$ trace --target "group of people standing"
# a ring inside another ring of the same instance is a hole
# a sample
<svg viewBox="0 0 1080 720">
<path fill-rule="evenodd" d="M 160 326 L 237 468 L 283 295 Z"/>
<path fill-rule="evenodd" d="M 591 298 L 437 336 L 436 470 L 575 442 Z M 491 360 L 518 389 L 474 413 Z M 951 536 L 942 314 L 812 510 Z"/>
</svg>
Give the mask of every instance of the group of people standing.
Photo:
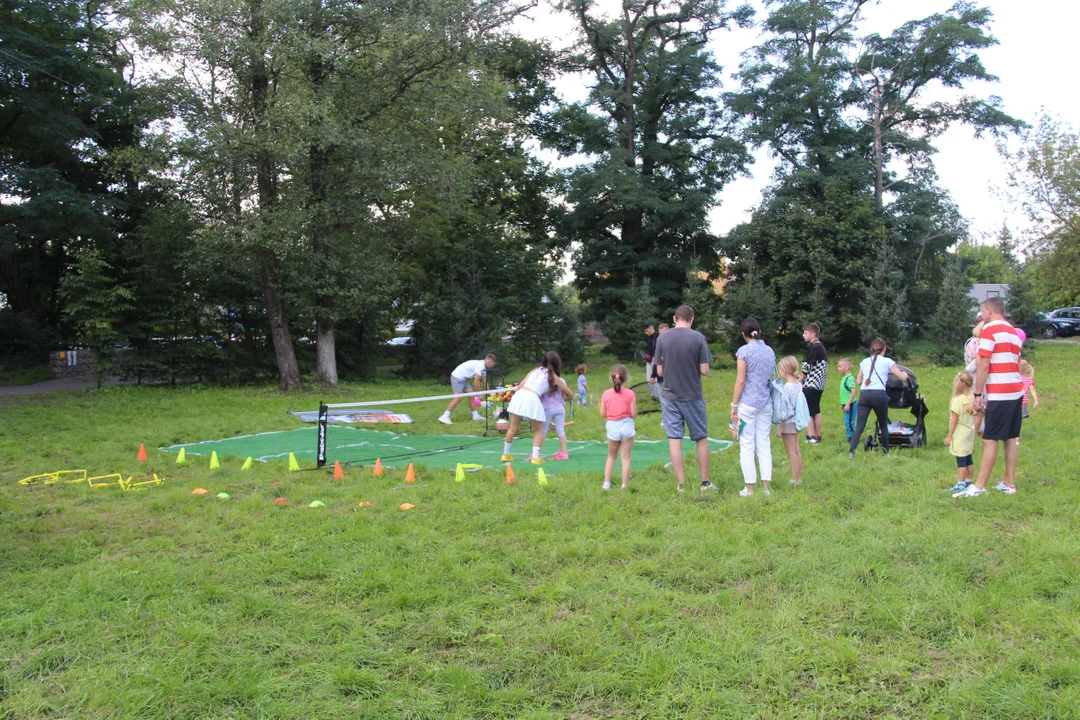
<svg viewBox="0 0 1080 720">
<path fill-rule="evenodd" d="M 807 323 L 802 332 L 808 348 L 801 364 L 792 356 L 779 360 L 762 338 L 759 321 L 747 317 L 739 327 L 744 344 L 736 353 L 737 371 L 730 407 L 730 428 L 739 442 L 744 497 L 753 494 L 759 479 L 764 493 L 769 495 L 773 472 L 771 441 L 773 424 L 788 456 L 793 486 L 801 483 L 802 459 L 799 434 L 805 427 L 807 444 L 822 443 L 821 401 L 828 381 L 828 355 L 816 323 Z M 992 297 L 983 304 L 974 374 L 970 376 L 971 402 L 952 402 L 950 430 L 945 442 L 957 457 L 959 480 L 954 497 L 974 497 L 983 493 L 997 458 L 999 441 L 1004 444 L 1005 478 L 997 488 L 1012 495 L 1021 424 L 1028 386 L 1020 373 L 1020 338 L 1005 318 L 1002 300 Z M 673 327 L 662 326 L 658 334 L 647 326 L 646 372 L 661 406 L 662 426 L 669 442 L 670 465 L 681 493 L 687 484 L 682 443 L 687 434 L 694 443 L 702 491 L 711 490 L 708 420 L 702 379 L 710 374 L 712 357 L 706 338 L 693 328 L 694 310 L 684 304 L 674 312 Z M 888 384 L 890 376 L 907 383 L 908 373 L 887 356 L 887 344 L 879 338 L 872 341 L 870 355 L 860 362 L 855 376 L 851 360 L 843 357 L 836 366 L 841 375 L 839 398 L 852 459 L 873 411 L 883 453 L 889 454 Z M 562 362 L 557 352 L 547 352 L 540 366 L 526 375 L 508 405 L 510 420 L 501 461 L 512 463 L 511 446 L 524 418 L 533 422 L 532 463 L 542 463 L 540 449 L 550 423 L 573 393 L 562 378 Z M 621 460 L 622 488 L 627 488 L 638 408 L 625 365 L 615 365 L 610 372 L 611 387 L 603 393 L 597 410 L 606 421 L 608 453 L 603 488 L 609 489 L 616 459 Z M 470 379 L 477 384 L 494 362 L 494 355 L 466 363 L 454 371 L 454 392 L 464 392 Z M 978 479 L 973 481 L 971 450 L 965 429 L 974 426 L 976 416 L 982 418 L 983 457 Z M 774 422 L 774 378 L 778 376 L 790 407 L 803 410 L 783 422 Z M 554 459 L 568 458 L 561 418 L 554 419 L 561 446 Z M 578 366 L 578 390 L 587 389 L 584 366 Z M 963 377 L 958 375 L 955 396 L 964 390 Z M 440 421 L 447 421 L 456 399 Z"/>
<path fill-rule="evenodd" d="M 1023 419 L 1027 416 L 1029 391 L 1037 408 L 1038 400 L 1032 377 L 1034 369 L 1020 357 L 1025 337 L 1005 319 L 1005 306 L 1000 297 L 990 297 L 981 304 L 981 318 L 969 343 L 970 364 L 956 376 L 950 410 L 950 425 L 948 434 L 944 441 L 956 459 L 958 476 L 957 484 L 951 489 L 954 498 L 972 498 L 984 494 L 998 458 L 1000 443 L 1004 456 L 1004 478 L 994 488 L 1008 495 L 1016 494 L 1015 477 Z M 976 436 L 981 436 L 982 456 L 977 479 L 974 470 L 973 452 Z"/>
</svg>

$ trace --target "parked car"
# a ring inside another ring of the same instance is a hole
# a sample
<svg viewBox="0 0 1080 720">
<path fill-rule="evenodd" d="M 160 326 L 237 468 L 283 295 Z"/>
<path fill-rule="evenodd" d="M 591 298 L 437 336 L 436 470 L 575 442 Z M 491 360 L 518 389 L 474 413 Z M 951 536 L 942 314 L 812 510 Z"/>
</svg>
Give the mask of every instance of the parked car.
<svg viewBox="0 0 1080 720">
<path fill-rule="evenodd" d="M 415 344 L 414 338 L 410 336 L 404 336 L 402 337 L 396 337 L 386 341 L 386 344 L 392 346 L 411 346 Z"/>
<path fill-rule="evenodd" d="M 1080 334 L 1080 307 L 1073 307 L 1069 308 L 1062 308 L 1046 313 L 1040 314 L 1044 324 L 1042 333 L 1045 338 L 1050 339 Z"/>
</svg>

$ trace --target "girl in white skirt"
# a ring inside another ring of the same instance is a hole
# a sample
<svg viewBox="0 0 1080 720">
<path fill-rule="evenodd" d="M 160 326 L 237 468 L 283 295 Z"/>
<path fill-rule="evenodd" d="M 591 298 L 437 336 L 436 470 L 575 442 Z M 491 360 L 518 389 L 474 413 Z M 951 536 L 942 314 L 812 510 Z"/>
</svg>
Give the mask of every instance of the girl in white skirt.
<svg viewBox="0 0 1080 720">
<path fill-rule="evenodd" d="M 510 417 L 510 421 L 504 444 L 504 452 L 499 462 L 512 462 L 511 446 L 523 418 L 533 422 L 533 446 L 530 460 L 534 465 L 545 462 L 540 456 L 540 450 L 543 440 L 543 424 L 546 416 L 541 397 L 545 394 L 557 388 L 571 394 L 565 382 L 561 377 L 561 359 L 557 352 L 551 351 L 546 353 L 540 367 L 532 370 L 518 386 L 507 408 Z"/>
</svg>

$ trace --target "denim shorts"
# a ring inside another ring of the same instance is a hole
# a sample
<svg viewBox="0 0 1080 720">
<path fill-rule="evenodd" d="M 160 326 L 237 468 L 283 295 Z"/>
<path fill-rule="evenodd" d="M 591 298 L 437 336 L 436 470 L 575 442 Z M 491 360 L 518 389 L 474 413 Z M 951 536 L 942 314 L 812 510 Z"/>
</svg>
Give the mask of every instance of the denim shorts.
<svg viewBox="0 0 1080 720">
<path fill-rule="evenodd" d="M 706 406 L 704 399 L 691 401 L 680 401 L 667 398 L 661 391 L 662 424 L 668 439 L 682 439 L 684 435 L 684 428 L 689 431 L 689 435 L 692 440 L 697 441 L 708 437 Z"/>
<path fill-rule="evenodd" d="M 606 432 L 608 440 L 617 442 L 635 437 L 636 433 L 635 423 L 633 418 L 628 417 L 617 420 L 608 420 L 606 423 Z"/>
</svg>

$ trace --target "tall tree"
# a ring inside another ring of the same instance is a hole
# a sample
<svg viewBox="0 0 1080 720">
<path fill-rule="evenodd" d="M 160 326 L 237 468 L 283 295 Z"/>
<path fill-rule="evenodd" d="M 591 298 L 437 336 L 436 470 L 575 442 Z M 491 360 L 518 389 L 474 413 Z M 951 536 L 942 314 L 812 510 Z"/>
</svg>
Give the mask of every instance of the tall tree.
<svg viewBox="0 0 1080 720">
<path fill-rule="evenodd" d="M 375 242 L 382 237 L 371 228 L 379 217 L 370 211 L 385 193 L 386 178 L 416 173 L 418 167 L 407 152 L 397 156 L 379 152 L 380 147 L 402 146 L 400 116 L 407 112 L 436 125 L 447 120 L 432 110 L 447 109 L 460 120 L 478 121 L 496 115 L 501 99 L 490 95 L 476 56 L 479 43 L 521 11 L 524 5 L 506 0 L 481 2 L 435 1 L 367 5 L 341 0 L 314 0 L 298 4 L 299 20 L 291 29 L 295 39 L 289 44 L 304 82 L 293 98 L 305 110 L 295 114 L 296 137 L 304 144 L 295 176 L 304 179 L 295 203 L 310 250 L 317 329 L 317 375 L 331 386 L 337 383 L 336 322 L 356 314 L 365 301 L 364 289 L 378 282 L 378 274 L 361 272 L 370 269 L 385 269 L 389 253 Z M 401 107 L 394 122 L 381 122 L 387 112 Z"/>
<path fill-rule="evenodd" d="M 746 122 L 746 137 L 754 146 L 764 146 L 783 161 L 785 173 L 811 172 L 824 176 L 852 170 L 841 167 L 847 161 L 855 160 L 855 172 L 861 172 L 862 161 L 858 156 L 858 130 L 845 115 L 860 100 L 860 93 L 852 83 L 852 57 L 857 45 L 857 33 L 863 7 L 870 0 L 767 0 L 766 5 L 771 10 L 762 25 L 768 37 L 763 43 L 747 51 L 738 73 L 741 84 L 740 91 L 727 94 L 727 102 Z"/>
<path fill-rule="evenodd" d="M 619 313 L 628 305 L 630 278 L 648 279 L 662 309 L 669 310 L 679 303 L 686 272 L 695 255 L 710 264 L 716 259 L 716 240 L 707 230 L 707 213 L 721 188 L 743 169 L 749 158 L 744 145 L 733 134 L 730 118 L 718 96 L 720 70 L 708 48 L 722 29 L 748 23 L 752 13 L 747 6 L 727 11 L 723 0 L 622 0 L 617 18 L 602 18 L 591 0 L 567 0 L 561 7 L 575 18 L 580 40 L 566 67 L 587 74 L 591 82 L 588 101 L 563 108 L 552 120 L 555 129 L 546 139 L 564 155 L 584 153 L 592 159 L 569 173 L 568 208 L 563 223 L 564 237 L 579 244 L 575 257 L 576 283 L 583 299 L 602 311 Z"/>
<path fill-rule="evenodd" d="M 989 33 L 992 12 L 966 1 L 957 3 L 947 12 L 904 23 L 886 38 L 874 33 L 866 38 L 855 70 L 865 95 L 860 104 L 867 116 L 867 123 L 873 134 L 871 151 L 874 173 L 874 197 L 879 206 L 883 205 L 883 195 L 896 181 L 886 184 L 887 165 L 895 156 L 912 166 L 927 166 L 934 151 L 931 141 L 957 122 L 969 125 L 978 133 L 986 131 L 996 134 L 1020 128 L 1023 124 L 1003 112 L 1001 98 L 994 96 L 984 99 L 968 96 L 929 100 L 932 91 L 943 87 L 958 90 L 973 82 L 996 82 L 998 78 L 986 71 L 977 53 L 998 43 Z"/>
<path fill-rule="evenodd" d="M 1046 302 L 1056 306 L 1080 304 L 1080 227 L 1080 135 L 1070 126 L 1044 115 L 1024 137 L 1020 148 L 1013 153 L 1002 145 L 1000 151 L 1010 166 L 1009 185 L 1033 226 L 1027 237 L 1028 254 L 1040 268 L 1040 283 Z"/>
<path fill-rule="evenodd" d="M 232 242 L 255 260 L 269 338 L 273 347 L 281 390 L 296 388 L 300 377 L 289 319 L 287 278 L 298 253 L 295 228 L 287 226 L 288 215 L 282 209 L 282 189 L 287 180 L 283 168 L 284 116 L 290 111 L 282 93 L 285 54 L 282 47 L 291 14 L 285 0 L 233 0 L 179 4 L 149 0 L 131 5 L 133 34 L 147 51 L 153 53 L 176 72 L 173 78 L 179 119 L 183 124 L 178 161 L 173 169 L 187 179 L 187 194 L 205 227 L 204 233 L 218 242 Z"/>
<path fill-rule="evenodd" d="M 866 266 L 876 266 L 875 250 L 883 241 L 892 247 L 908 301 L 903 305 L 921 318 L 933 313 L 944 272 L 943 254 L 966 233 L 965 223 L 947 194 L 936 184 L 932 141 L 955 122 L 970 124 L 978 132 L 1006 132 L 1020 125 L 1001 111 L 999 100 L 957 95 L 971 81 L 995 79 L 982 67 L 977 52 L 996 43 L 988 32 L 990 11 L 960 2 L 947 12 L 906 23 L 886 38 L 874 34 L 862 40 L 859 32 L 866 0 L 777 0 L 768 2 L 767 40 L 747 53 L 740 69 L 741 89 L 727 97 L 746 122 L 746 137 L 755 145 L 768 147 L 780 160 L 774 187 L 746 229 L 738 229 L 727 241 L 735 275 L 740 274 L 745 252 L 756 252 L 755 262 L 764 277 L 781 278 L 776 287 L 784 325 L 811 314 L 822 314 L 821 299 L 826 298 L 843 343 L 853 341 L 862 322 L 852 316 L 847 292 L 858 292 L 867 279 Z M 860 233 L 821 233 L 812 245 L 819 250 L 817 258 L 791 241 L 797 228 L 829 218 L 837 228 L 855 223 Z M 809 283 L 807 275 L 824 274 L 826 282 Z M 782 244 L 790 249 L 770 254 L 765 248 Z M 845 203 L 856 215 L 845 219 Z M 832 257 L 843 259 L 843 265 L 829 262 Z M 927 99 L 933 89 L 939 100 Z"/>
<path fill-rule="evenodd" d="M 86 4 L 64 0 L 26 0 L 0 3 L 0 253 L 0 291 L 8 305 L 1 312 L 21 317 L 17 324 L 27 329 L 44 328 L 58 331 L 63 315 L 60 288 L 75 249 L 99 250 L 106 265 L 117 240 L 126 203 L 125 187 L 112 173 L 112 155 L 136 141 L 136 125 L 150 121 L 135 110 L 139 98 L 123 75 L 130 61 L 122 49 L 116 29 L 110 25 L 114 10 L 107 4 Z M 54 334 L 34 332 L 46 341 Z"/>
</svg>

